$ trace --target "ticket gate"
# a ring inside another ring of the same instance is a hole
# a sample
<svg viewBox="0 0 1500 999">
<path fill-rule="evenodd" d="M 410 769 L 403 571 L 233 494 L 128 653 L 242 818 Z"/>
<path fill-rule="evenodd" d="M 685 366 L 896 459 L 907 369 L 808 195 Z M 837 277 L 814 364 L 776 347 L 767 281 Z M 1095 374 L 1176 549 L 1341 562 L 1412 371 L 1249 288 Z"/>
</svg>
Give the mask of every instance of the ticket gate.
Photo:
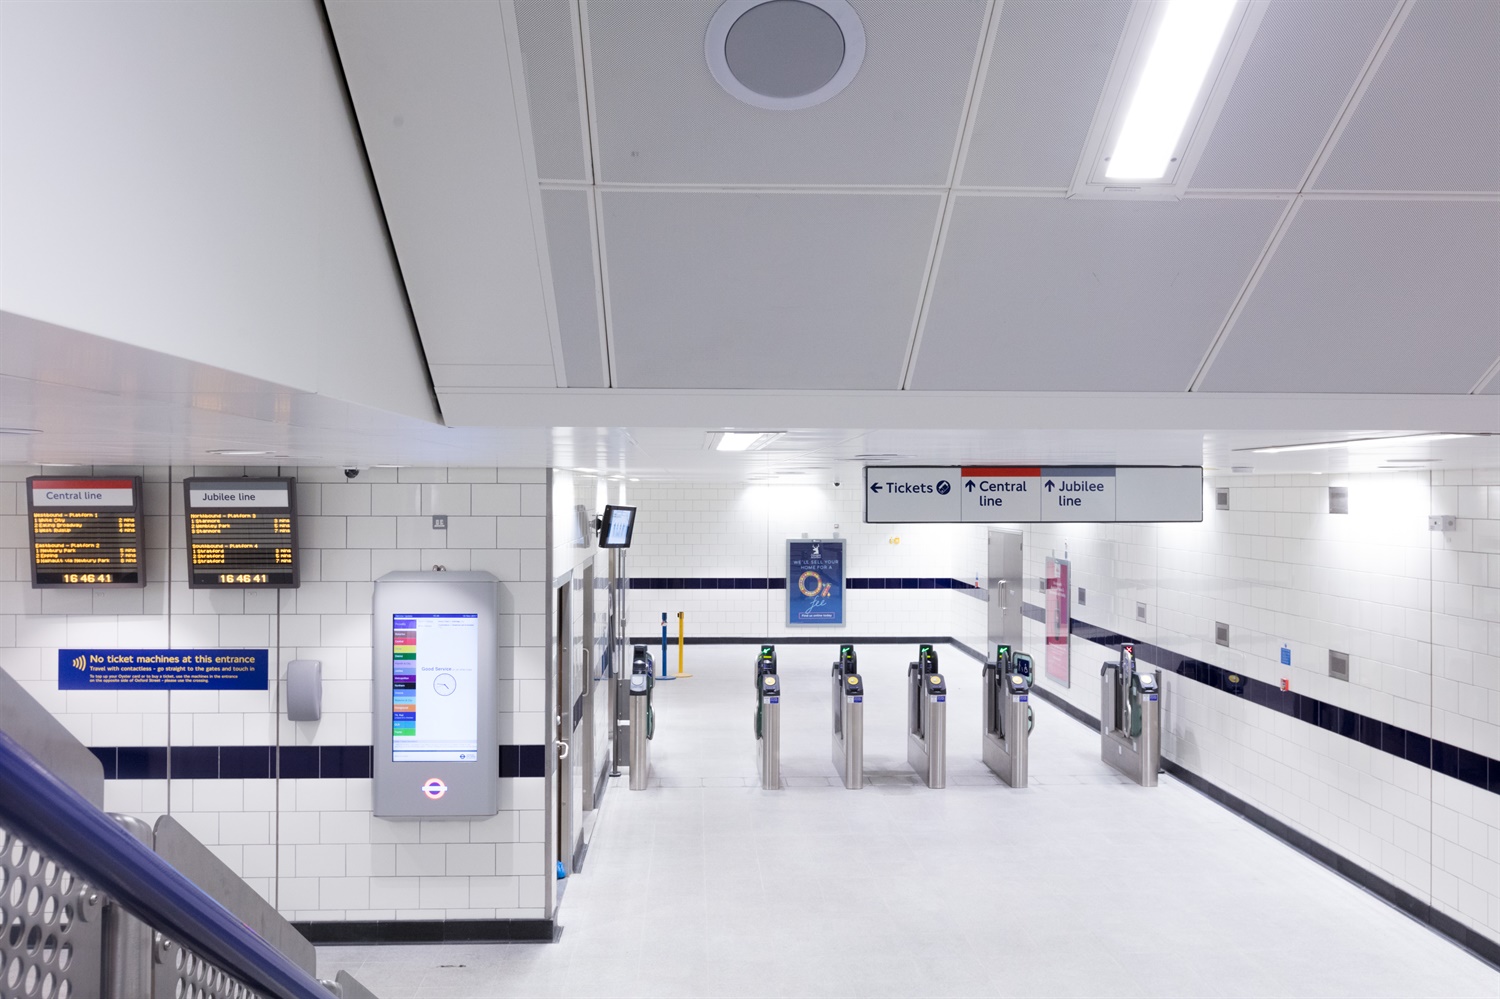
<svg viewBox="0 0 1500 999">
<path fill-rule="evenodd" d="M 987 767 L 1013 788 L 1022 788 L 1028 785 L 1029 753 L 1029 735 L 1035 720 L 1029 700 L 1029 691 L 1033 680 L 1032 661 L 1029 655 L 1012 651 L 1009 645 L 998 645 L 994 662 L 985 664 L 983 671 L 984 682 L 982 758 Z"/>
<path fill-rule="evenodd" d="M 852 645 L 841 645 L 838 661 L 833 664 L 832 673 L 833 729 L 832 752 L 833 762 L 847 789 L 860 789 L 863 785 L 863 683 L 857 671 L 857 659 Z"/>
<path fill-rule="evenodd" d="M 654 685 L 652 658 L 645 645 L 634 646 L 629 686 L 629 786 L 633 791 L 647 788 L 649 776 L 649 742 L 654 735 L 654 710 L 652 704 Z"/>
<path fill-rule="evenodd" d="M 944 788 L 946 783 L 946 684 L 938 669 L 938 657 L 932 645 L 919 645 L 918 660 L 908 665 L 908 762 L 930 788 Z"/>
<path fill-rule="evenodd" d="M 754 669 L 757 703 L 755 722 L 755 731 L 758 743 L 757 766 L 762 788 L 769 790 L 780 789 L 780 690 L 774 646 L 764 645 L 755 661 Z"/>
<path fill-rule="evenodd" d="M 1119 662 L 1105 662 L 1101 670 L 1101 758 L 1146 788 L 1157 786 L 1160 767 L 1160 679 L 1158 670 L 1138 666 L 1133 645 L 1122 645 Z"/>
</svg>

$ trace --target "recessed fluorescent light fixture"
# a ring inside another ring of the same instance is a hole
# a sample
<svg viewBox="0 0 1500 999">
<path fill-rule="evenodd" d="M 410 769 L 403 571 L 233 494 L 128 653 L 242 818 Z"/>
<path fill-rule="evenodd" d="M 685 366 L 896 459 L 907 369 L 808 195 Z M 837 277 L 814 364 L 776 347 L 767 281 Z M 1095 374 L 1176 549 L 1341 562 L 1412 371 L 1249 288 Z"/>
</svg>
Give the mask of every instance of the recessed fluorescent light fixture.
<svg viewBox="0 0 1500 999">
<path fill-rule="evenodd" d="M 1069 196 L 1173 198 L 1182 196 L 1267 5 L 1259 0 L 1140 0 L 1133 7 L 1071 187 Z"/>
<path fill-rule="evenodd" d="M 785 434 L 781 431 L 725 431 L 710 434 L 710 445 L 713 449 L 723 451 L 736 451 L 759 450 Z"/>
<path fill-rule="evenodd" d="M 1412 444 L 1472 437 L 1481 435 L 1465 433 L 1434 433 L 1428 434 L 1366 438 L 1248 449 L 1254 453 L 1270 454 L 1292 452 L 1377 445 L 1390 443 L 1397 444 Z"/>
<path fill-rule="evenodd" d="M 263 450 L 216 449 L 212 449 L 206 453 L 224 456 L 263 456 L 270 455 L 274 452 Z"/>
<path fill-rule="evenodd" d="M 39 429 L 30 428 L 8 427 L 0 427 L 0 435 L 34 435 L 42 433 Z"/>
</svg>

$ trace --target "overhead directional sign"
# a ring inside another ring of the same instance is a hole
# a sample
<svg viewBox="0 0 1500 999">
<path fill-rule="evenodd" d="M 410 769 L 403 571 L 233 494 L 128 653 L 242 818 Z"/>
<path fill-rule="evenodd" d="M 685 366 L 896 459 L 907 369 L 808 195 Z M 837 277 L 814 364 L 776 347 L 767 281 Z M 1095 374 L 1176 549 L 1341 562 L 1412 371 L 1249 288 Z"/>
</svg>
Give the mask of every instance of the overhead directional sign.
<svg viewBox="0 0 1500 999">
<path fill-rule="evenodd" d="M 867 466 L 865 470 L 865 523 L 1193 522 L 1202 521 L 1202 467 L 1194 466 L 1053 466 L 994 465 L 984 466 Z"/>
</svg>

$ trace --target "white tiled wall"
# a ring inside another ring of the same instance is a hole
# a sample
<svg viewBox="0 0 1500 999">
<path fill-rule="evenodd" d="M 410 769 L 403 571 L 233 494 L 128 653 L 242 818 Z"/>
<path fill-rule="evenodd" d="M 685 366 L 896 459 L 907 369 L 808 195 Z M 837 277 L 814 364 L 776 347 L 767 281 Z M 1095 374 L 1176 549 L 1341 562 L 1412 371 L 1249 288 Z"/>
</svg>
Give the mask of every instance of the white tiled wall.
<svg viewBox="0 0 1500 999">
<path fill-rule="evenodd" d="M 846 539 L 845 577 L 946 577 L 983 585 L 986 568 L 985 531 L 965 525 L 872 525 L 863 523 L 862 495 L 858 486 L 775 485 L 706 483 L 630 484 L 630 503 L 639 507 L 638 522 L 629 556 L 629 575 L 634 579 L 665 577 L 736 577 L 785 578 L 787 540 L 804 537 Z M 668 613 L 669 641 L 676 643 L 677 611 L 684 611 L 687 636 L 825 636 L 830 643 L 856 635 L 951 636 L 979 651 L 985 646 L 986 600 L 955 590 L 846 590 L 844 626 L 788 626 L 786 590 L 634 590 L 629 600 L 629 631 L 632 636 L 659 635 L 662 612 Z"/>
<path fill-rule="evenodd" d="M 1087 604 L 1072 609 L 1078 619 L 1274 684 L 1288 678 L 1291 689 L 1493 758 L 1500 757 L 1500 470 L 1314 476 L 1232 476 L 1208 481 L 1202 525 L 1035 525 L 1026 531 L 1027 602 L 1043 604 L 1038 585 L 1048 554 L 1072 558 L 1074 584 L 1087 590 Z M 1311 836 L 1492 939 L 1500 934 L 1500 796 L 1192 681 L 1166 675 L 1164 755 Z M 1076 636 L 1071 642 L 1073 687 L 1058 693 L 1098 716 L 1099 665 L 1113 654 Z M 1350 653 L 1349 682 L 1328 677 L 1329 649 Z M 1328 487 L 1348 486 L 1349 514 L 1328 514 Z M 1428 513 L 1457 515 L 1456 531 L 1430 532 Z M 1042 625 L 1027 620 L 1028 646 L 1042 649 Z M 1230 488 L 1230 511 L 1214 510 L 1214 489 Z M 1214 643 L 1214 622 L 1230 625 L 1229 648 Z M 1283 643 L 1291 652 L 1290 668 L 1279 662 Z M 1137 602 L 1146 604 L 1146 621 L 1137 620 Z"/>
<path fill-rule="evenodd" d="M 278 474 L 267 468 L 70 468 L 80 474 L 124 473 L 144 476 L 147 587 L 133 590 L 34 590 L 29 583 L 23 478 L 42 469 L 0 467 L 0 664 L 88 745 L 371 745 L 371 604 L 374 579 L 391 570 L 488 570 L 501 579 L 498 740 L 504 745 L 545 742 L 546 473 L 541 470 L 451 469 L 367 469 L 350 481 L 339 468 L 286 469 L 297 477 L 302 573 L 300 589 L 233 592 L 187 589 L 180 480 L 190 475 Z M 372 818 L 369 779 L 108 781 L 106 807 L 151 817 L 168 810 L 291 919 L 536 918 L 544 915 L 546 885 L 544 779 L 503 779 L 500 814 L 482 821 L 400 822 Z M 274 668 L 299 657 L 323 661 L 324 716 L 319 722 L 290 723 L 277 708 L 278 683 L 265 692 L 59 692 L 55 651 L 60 647 L 269 647 Z M 433 514 L 448 515 L 447 531 L 432 530 Z"/>
</svg>

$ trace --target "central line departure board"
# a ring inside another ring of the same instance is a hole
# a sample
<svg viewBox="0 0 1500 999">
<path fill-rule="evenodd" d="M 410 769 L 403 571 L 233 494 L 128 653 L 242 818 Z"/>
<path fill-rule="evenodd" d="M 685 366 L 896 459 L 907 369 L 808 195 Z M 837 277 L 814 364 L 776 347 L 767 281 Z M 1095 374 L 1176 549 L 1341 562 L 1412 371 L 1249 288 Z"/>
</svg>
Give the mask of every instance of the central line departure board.
<svg viewBox="0 0 1500 999">
<path fill-rule="evenodd" d="M 33 587 L 112 586 L 144 586 L 142 494 L 140 477 L 90 478 L 33 476 L 27 479 L 28 510 L 31 534 Z"/>
<path fill-rule="evenodd" d="M 294 478 L 240 479 L 191 478 L 184 481 L 190 588 L 298 587 L 300 578 L 297 539 Z"/>
</svg>

